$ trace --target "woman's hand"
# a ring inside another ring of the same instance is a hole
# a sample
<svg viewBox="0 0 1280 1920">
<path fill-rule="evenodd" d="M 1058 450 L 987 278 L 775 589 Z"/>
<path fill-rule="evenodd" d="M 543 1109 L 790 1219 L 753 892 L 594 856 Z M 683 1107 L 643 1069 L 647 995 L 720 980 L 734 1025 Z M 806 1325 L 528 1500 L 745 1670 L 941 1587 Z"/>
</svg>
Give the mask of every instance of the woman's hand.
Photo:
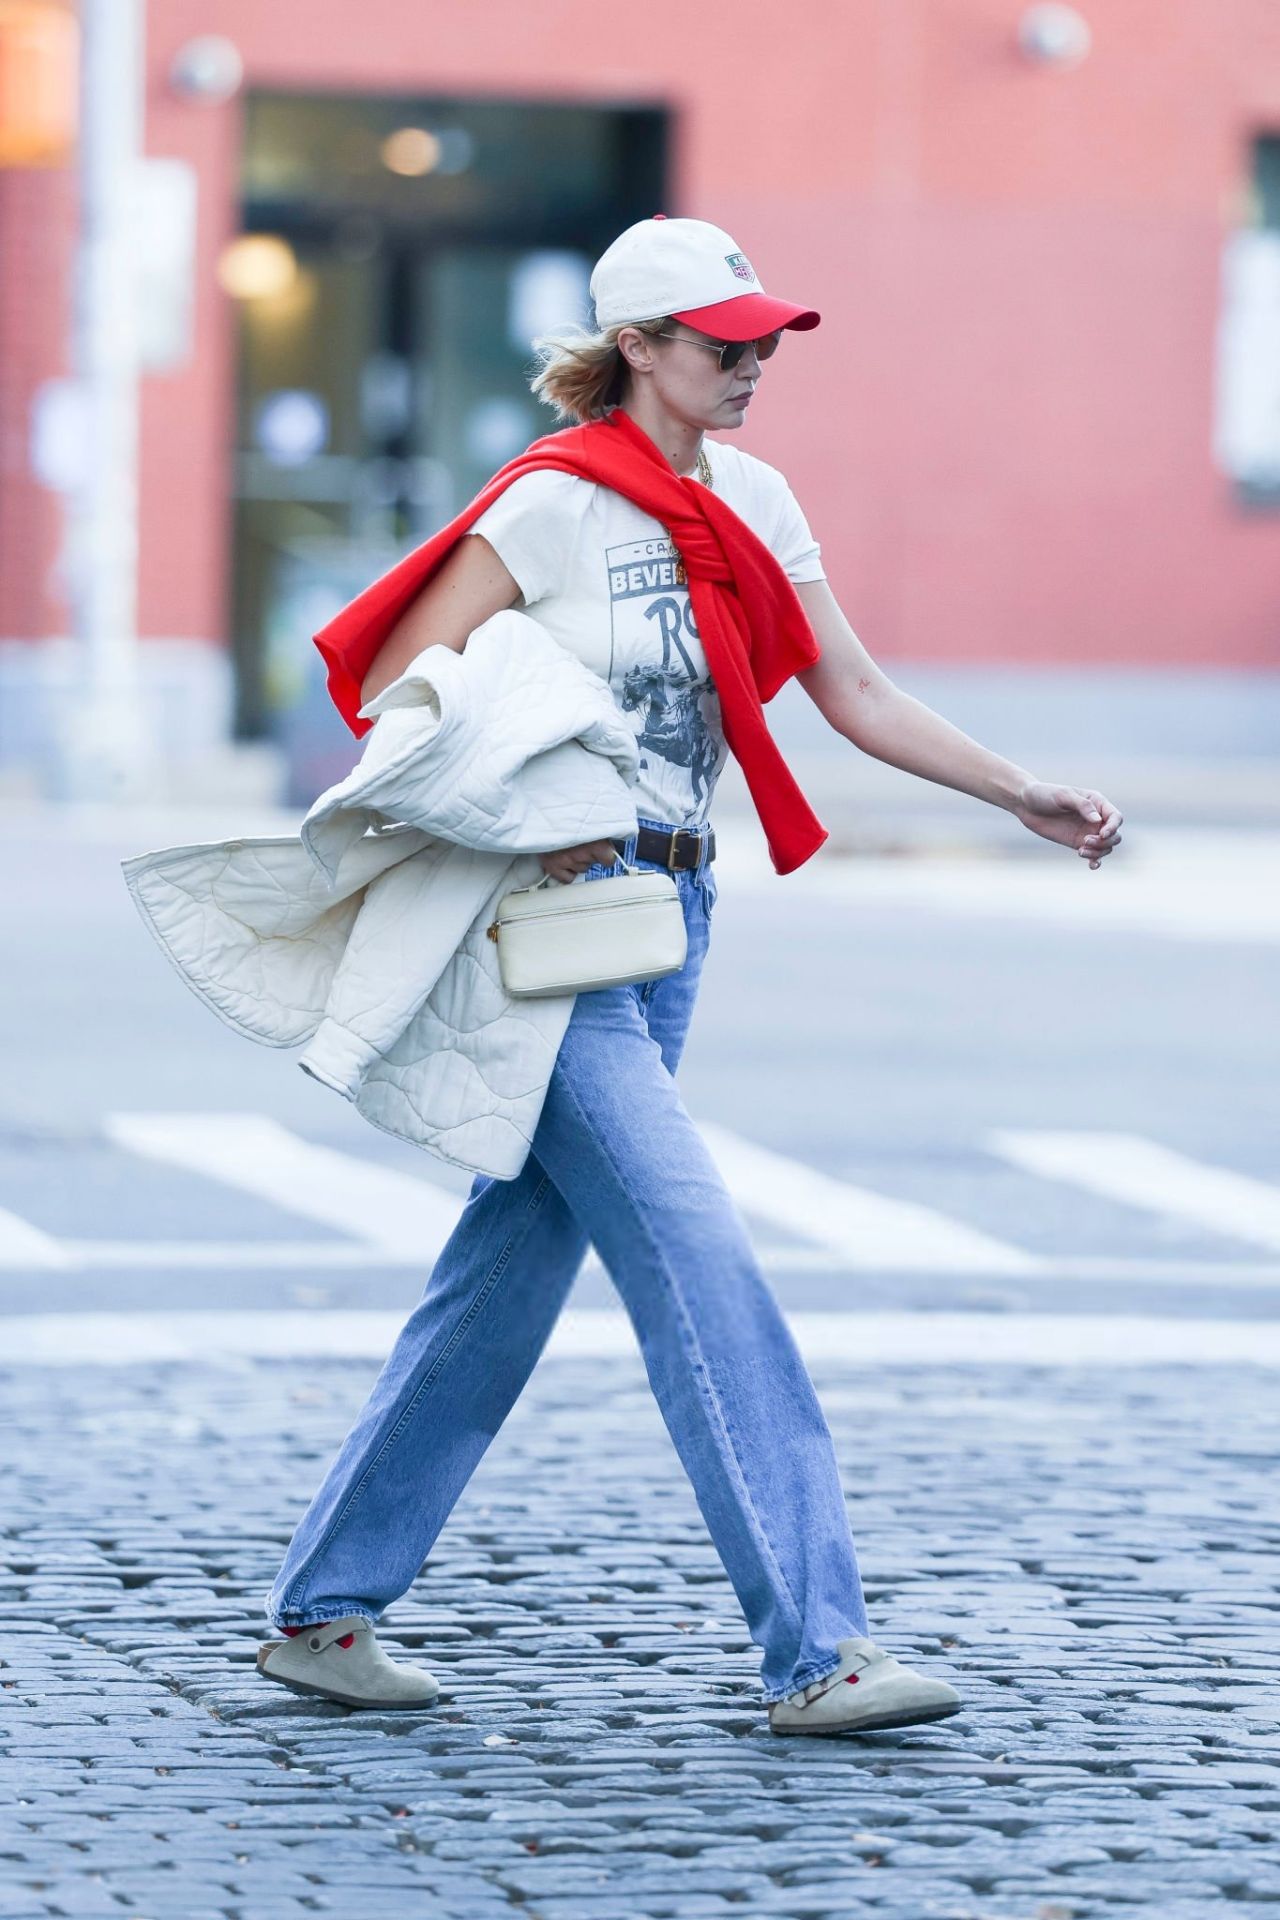
<svg viewBox="0 0 1280 1920">
<path fill-rule="evenodd" d="M 610 840 L 604 839 L 539 854 L 544 871 L 561 883 L 568 883 L 594 863 L 611 863 L 619 859 L 619 851 Z"/>
<path fill-rule="evenodd" d="M 1096 871 L 1102 859 L 1120 843 L 1122 816 L 1118 809 L 1096 790 L 1033 781 L 1025 787 L 1011 810 L 1026 827 L 1048 839 L 1073 848 Z"/>
</svg>

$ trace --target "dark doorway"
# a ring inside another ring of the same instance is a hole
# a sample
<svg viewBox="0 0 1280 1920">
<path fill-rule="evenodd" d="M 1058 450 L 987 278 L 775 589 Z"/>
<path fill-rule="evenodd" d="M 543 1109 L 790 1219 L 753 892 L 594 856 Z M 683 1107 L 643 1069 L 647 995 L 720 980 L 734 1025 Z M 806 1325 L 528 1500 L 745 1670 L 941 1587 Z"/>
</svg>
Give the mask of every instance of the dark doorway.
<svg viewBox="0 0 1280 1920">
<path fill-rule="evenodd" d="M 591 262 L 622 227 L 665 206 L 668 120 L 660 109 L 405 97 L 256 93 L 247 98 L 242 180 L 243 234 L 224 259 L 224 280 L 238 296 L 240 323 L 233 596 L 239 738 L 277 736 L 290 748 L 292 801 L 306 801 L 349 766 L 357 747 L 329 706 L 311 635 L 339 606 L 453 514 L 495 468 L 555 422 L 527 390 L 531 338 L 542 328 L 587 317 L 586 282 Z"/>
</svg>

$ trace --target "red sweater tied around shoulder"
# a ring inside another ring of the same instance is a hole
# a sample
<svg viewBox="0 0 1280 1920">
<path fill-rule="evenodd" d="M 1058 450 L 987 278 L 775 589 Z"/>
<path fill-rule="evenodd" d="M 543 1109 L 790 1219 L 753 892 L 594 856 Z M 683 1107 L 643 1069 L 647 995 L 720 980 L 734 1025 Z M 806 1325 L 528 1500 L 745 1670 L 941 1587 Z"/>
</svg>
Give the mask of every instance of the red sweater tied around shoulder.
<svg viewBox="0 0 1280 1920">
<path fill-rule="evenodd" d="M 665 526 L 684 563 L 697 629 L 720 702 L 725 739 L 740 765 L 763 827 L 775 872 L 788 874 L 809 859 L 828 837 L 769 734 L 762 707 L 795 672 L 815 664 L 821 650 L 791 580 L 765 544 L 712 490 L 676 472 L 654 442 L 620 409 L 603 420 L 544 436 L 499 470 L 456 518 L 372 583 L 313 637 L 327 665 L 329 694 L 353 733 L 360 738 L 373 723 L 359 717 L 363 679 L 393 626 L 479 516 L 513 482 L 527 473 L 548 469 L 571 474 L 620 493 Z"/>
</svg>

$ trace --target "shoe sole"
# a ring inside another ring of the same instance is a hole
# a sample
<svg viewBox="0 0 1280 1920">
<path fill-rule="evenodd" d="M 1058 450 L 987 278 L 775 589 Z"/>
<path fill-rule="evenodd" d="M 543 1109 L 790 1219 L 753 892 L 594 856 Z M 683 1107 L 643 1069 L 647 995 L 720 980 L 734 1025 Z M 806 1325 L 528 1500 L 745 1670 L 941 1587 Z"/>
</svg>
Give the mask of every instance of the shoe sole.
<svg viewBox="0 0 1280 1920">
<path fill-rule="evenodd" d="M 770 1720 L 770 1731 L 779 1736 L 828 1737 L 843 1734 L 886 1730 L 937 1721 L 954 1715 L 962 1711 L 963 1701 L 930 1709 L 905 1710 L 894 1714 L 886 1714 L 833 1726 L 816 1726 L 812 1728 L 777 1726 Z"/>
<path fill-rule="evenodd" d="M 441 1697 L 440 1688 L 428 1698 L 417 1700 L 376 1700 L 343 1694 L 334 1690 L 283 1677 L 260 1667 L 257 1670 L 260 1676 L 299 1695 L 323 1698 L 356 1709 L 376 1711 L 407 1711 L 422 1710 L 435 1705 Z"/>
</svg>

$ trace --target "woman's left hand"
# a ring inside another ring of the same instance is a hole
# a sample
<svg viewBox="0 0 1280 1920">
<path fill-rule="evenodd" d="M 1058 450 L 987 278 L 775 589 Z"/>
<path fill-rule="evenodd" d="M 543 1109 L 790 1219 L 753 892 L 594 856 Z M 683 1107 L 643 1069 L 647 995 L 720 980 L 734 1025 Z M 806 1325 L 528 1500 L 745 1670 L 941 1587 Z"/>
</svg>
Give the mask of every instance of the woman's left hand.
<svg viewBox="0 0 1280 1920">
<path fill-rule="evenodd" d="M 1120 843 L 1122 816 L 1118 809 L 1096 790 L 1033 781 L 1024 788 L 1012 810 L 1026 827 L 1048 839 L 1073 848 L 1096 871 L 1102 859 Z"/>
</svg>

